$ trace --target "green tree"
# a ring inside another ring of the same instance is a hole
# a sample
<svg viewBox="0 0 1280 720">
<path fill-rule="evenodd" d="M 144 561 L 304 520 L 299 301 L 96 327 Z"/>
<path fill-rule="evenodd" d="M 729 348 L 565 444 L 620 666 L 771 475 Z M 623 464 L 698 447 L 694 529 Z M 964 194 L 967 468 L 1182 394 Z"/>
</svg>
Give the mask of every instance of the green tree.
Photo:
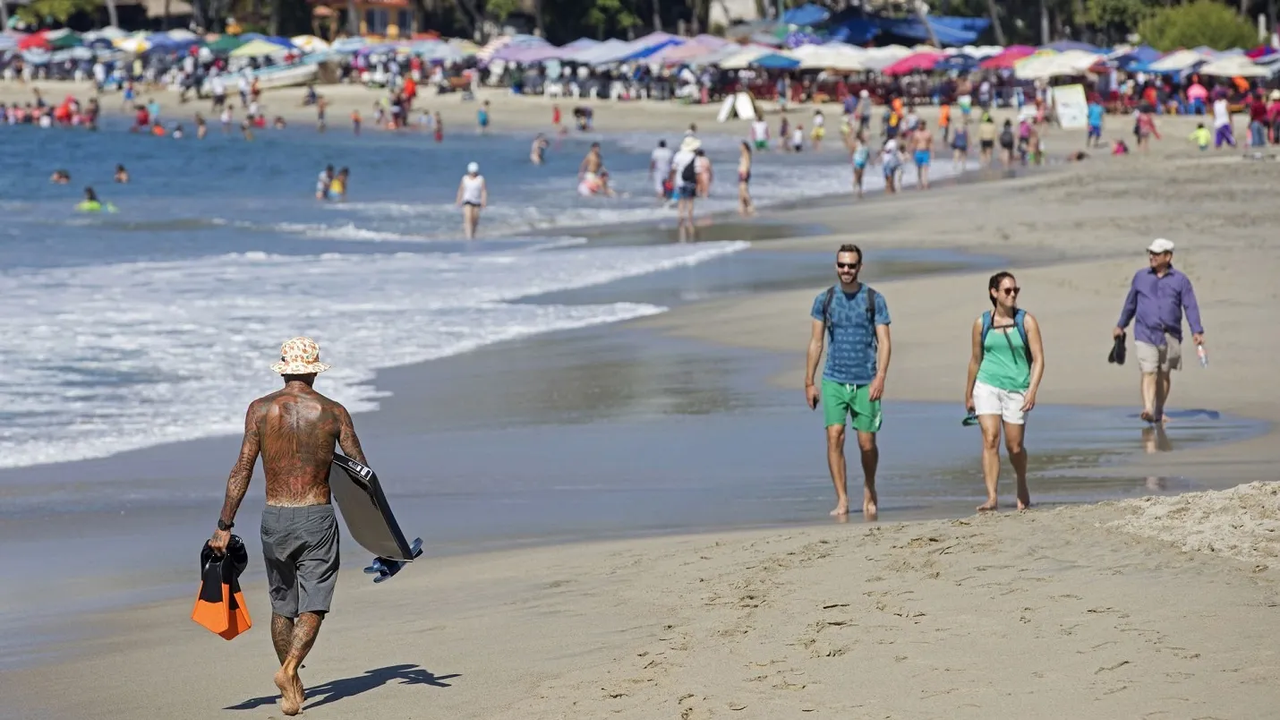
<svg viewBox="0 0 1280 720">
<path fill-rule="evenodd" d="M 1144 41 L 1159 50 L 1168 51 L 1180 48 L 1190 48 L 1203 45 L 1219 50 L 1240 47 L 1250 47 L 1258 42 L 1257 31 L 1253 25 L 1239 16 L 1233 9 L 1212 0 L 1197 0 L 1189 4 L 1159 9 L 1139 24 L 1138 31 Z"/>
<path fill-rule="evenodd" d="M 18 8 L 17 15 L 25 22 L 32 24 L 37 24 L 50 21 L 60 24 L 65 24 L 68 19 L 80 12 L 94 13 L 100 5 L 100 0 L 33 0 L 28 4 Z"/>
<path fill-rule="evenodd" d="M 484 5 L 486 14 L 492 19 L 501 22 L 512 14 L 521 10 L 522 6 L 520 0 L 486 0 Z"/>
<path fill-rule="evenodd" d="M 616 31 L 624 31 L 639 24 L 640 20 L 621 0 L 597 0 L 587 11 L 584 19 L 585 23 L 596 31 L 597 36 L 603 39 L 611 25 Z"/>
<path fill-rule="evenodd" d="M 1108 36 L 1120 38 L 1136 29 L 1151 13 L 1153 9 L 1146 0 L 1086 0 L 1082 19 L 1092 27 L 1105 32 Z"/>
</svg>

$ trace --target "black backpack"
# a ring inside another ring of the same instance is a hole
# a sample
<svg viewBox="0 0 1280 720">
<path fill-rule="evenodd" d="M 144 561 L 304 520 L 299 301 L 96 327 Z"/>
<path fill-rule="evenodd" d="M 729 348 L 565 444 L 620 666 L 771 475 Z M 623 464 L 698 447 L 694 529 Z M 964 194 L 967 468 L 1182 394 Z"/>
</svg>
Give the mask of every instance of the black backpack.
<svg viewBox="0 0 1280 720">
<path fill-rule="evenodd" d="M 1011 148 L 1014 143 L 1014 136 L 1012 130 L 1006 127 L 1002 132 L 1000 138 L 1001 147 Z"/>
<path fill-rule="evenodd" d="M 696 157 L 690 160 L 682 169 L 681 174 L 681 182 L 689 184 L 695 184 L 697 179 L 695 166 L 696 162 Z"/>
<path fill-rule="evenodd" d="M 875 329 L 875 304 L 877 292 L 869 286 L 864 285 L 866 292 L 866 310 L 867 320 L 871 330 L 870 335 L 872 347 L 878 346 L 878 340 Z M 827 290 L 823 305 L 823 324 L 829 336 L 830 341 L 834 341 L 834 331 L 829 321 L 830 317 L 830 308 L 838 286 L 833 286 Z"/>
</svg>

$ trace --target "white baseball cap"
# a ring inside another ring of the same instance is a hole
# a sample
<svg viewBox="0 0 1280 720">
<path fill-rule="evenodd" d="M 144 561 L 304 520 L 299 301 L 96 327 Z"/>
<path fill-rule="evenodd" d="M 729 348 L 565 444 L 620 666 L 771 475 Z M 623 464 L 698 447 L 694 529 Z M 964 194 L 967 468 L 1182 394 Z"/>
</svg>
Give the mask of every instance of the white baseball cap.
<svg viewBox="0 0 1280 720">
<path fill-rule="evenodd" d="M 1171 252 L 1173 252 L 1175 246 L 1173 242 L 1164 238 L 1157 238 L 1151 242 L 1147 249 L 1148 252 L 1156 254 Z"/>
<path fill-rule="evenodd" d="M 474 162 L 470 162 L 467 167 L 467 173 L 478 173 L 479 169 L 478 163 Z"/>
</svg>

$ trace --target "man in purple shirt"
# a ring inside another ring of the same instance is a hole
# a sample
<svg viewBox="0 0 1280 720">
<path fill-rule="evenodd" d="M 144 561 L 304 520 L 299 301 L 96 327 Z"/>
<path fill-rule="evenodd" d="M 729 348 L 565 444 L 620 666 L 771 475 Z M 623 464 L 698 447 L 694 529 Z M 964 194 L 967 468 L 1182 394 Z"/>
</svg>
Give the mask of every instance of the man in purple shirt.
<svg viewBox="0 0 1280 720">
<path fill-rule="evenodd" d="M 1187 276 L 1172 267 L 1173 242 L 1160 238 L 1153 241 L 1148 248 L 1150 267 L 1136 272 L 1113 336 L 1119 338 L 1131 320 L 1135 321 L 1134 339 L 1139 367 L 1142 374 L 1141 387 L 1144 408 L 1140 418 L 1149 422 L 1164 422 L 1164 410 L 1171 386 L 1171 371 L 1181 368 L 1182 315 L 1184 310 L 1196 346 L 1203 345 L 1204 339 L 1199 310 L 1191 283 Z"/>
</svg>

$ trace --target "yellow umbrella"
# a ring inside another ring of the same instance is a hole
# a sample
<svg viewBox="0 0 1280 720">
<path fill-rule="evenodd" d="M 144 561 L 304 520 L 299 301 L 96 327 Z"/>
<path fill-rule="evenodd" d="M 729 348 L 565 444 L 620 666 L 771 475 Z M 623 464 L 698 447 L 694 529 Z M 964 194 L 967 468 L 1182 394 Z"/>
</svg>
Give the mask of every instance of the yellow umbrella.
<svg viewBox="0 0 1280 720">
<path fill-rule="evenodd" d="M 259 57 L 282 54 L 288 51 L 287 48 L 264 40 L 257 39 L 249 42 L 237 48 L 229 54 L 233 57 Z"/>
</svg>

